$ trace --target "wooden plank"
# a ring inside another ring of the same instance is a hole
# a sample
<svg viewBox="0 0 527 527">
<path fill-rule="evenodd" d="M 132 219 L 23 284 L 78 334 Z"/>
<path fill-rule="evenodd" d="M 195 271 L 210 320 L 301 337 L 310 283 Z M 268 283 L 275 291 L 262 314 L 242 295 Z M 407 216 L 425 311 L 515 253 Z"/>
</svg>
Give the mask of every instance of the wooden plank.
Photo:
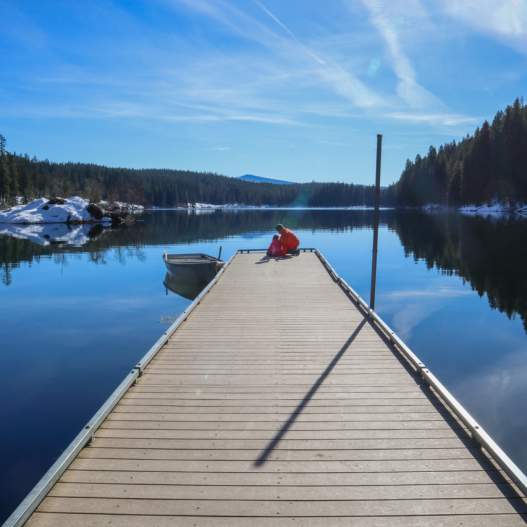
<svg viewBox="0 0 527 527">
<path fill-rule="evenodd" d="M 197 421 L 132 421 L 107 419 L 102 428 L 118 430 L 165 430 L 169 432 L 173 430 L 226 430 L 230 431 L 261 430 L 271 430 L 276 433 L 283 424 L 283 420 L 257 422 L 248 420 L 240 422 L 220 421 L 216 420 L 206 421 L 201 420 Z M 426 421 L 323 421 L 295 422 L 292 428 L 299 431 L 333 431 L 356 430 L 451 430 L 451 425 L 444 420 Z"/>
<path fill-rule="evenodd" d="M 120 514 L 139 514 L 167 516 L 232 516 L 234 509 L 238 516 L 246 517 L 261 516 L 275 517 L 276 515 L 293 516 L 299 518 L 313 516 L 331 517 L 340 516 L 447 515 L 454 510 L 459 514 L 511 514 L 518 513 L 527 514 L 527 507 L 519 498 L 464 499 L 378 500 L 350 501 L 311 501 L 249 500 L 184 500 L 88 498 L 63 498 L 47 497 L 37 510 L 47 512 Z"/>
<path fill-rule="evenodd" d="M 253 394 L 275 396 L 279 393 L 285 396 L 292 394 L 303 397 L 311 386 L 309 385 L 298 385 L 295 387 L 290 387 L 286 385 L 281 386 L 280 392 L 272 391 L 273 386 L 268 384 L 257 386 L 252 385 L 242 386 L 208 385 L 198 389 L 193 387 L 149 386 L 141 383 L 131 388 L 130 393 L 191 393 L 196 395 L 214 393 L 241 394 Z M 381 394 L 404 393 L 422 393 L 417 385 L 411 385 L 403 387 L 385 385 L 372 387 L 362 386 L 355 386 L 337 387 L 329 385 L 324 385 L 319 388 L 315 395 L 328 397 L 331 396 L 338 397 L 356 393 Z"/>
<path fill-rule="evenodd" d="M 274 486 L 219 486 L 152 485 L 138 484 L 134 485 L 120 484 L 75 483 L 61 482 L 56 485 L 49 496 L 58 497 L 125 498 L 139 499 L 228 500 L 234 497 L 238 500 L 306 500 L 398 500 L 439 499 L 469 499 L 515 497 L 514 493 L 508 485 L 497 485 L 493 483 L 479 484 L 437 485 L 383 485 L 361 486 L 357 485 L 343 486 L 282 486 L 278 488 Z"/>
<path fill-rule="evenodd" d="M 378 472 L 445 471 L 457 470 L 461 471 L 482 470 L 482 465 L 474 459 L 423 460 L 371 461 L 328 461 L 324 460 L 312 461 L 268 461 L 259 467 L 255 467 L 254 460 L 247 461 L 193 461 L 161 460 L 92 459 L 78 458 L 72 463 L 71 468 L 82 470 L 156 471 L 181 472 L 248 472 L 256 470 L 260 473 L 266 472 L 281 473 L 288 472 L 292 473 L 363 472 Z"/>
<path fill-rule="evenodd" d="M 494 484 L 499 475 L 496 471 L 474 470 L 456 470 L 396 472 L 320 472 L 298 473 L 261 472 L 255 470 L 248 472 L 184 472 L 160 471 L 110 470 L 106 469 L 96 470 L 77 469 L 72 466 L 63 476 L 61 481 L 94 483 L 150 484 L 204 485 L 275 486 L 340 486 L 355 485 L 359 486 L 382 485 L 420 485 L 443 484 Z"/>
<path fill-rule="evenodd" d="M 184 517 L 177 517 L 177 524 L 174 523 L 174 517 L 135 515 L 76 514 L 44 513 L 37 512 L 28 523 L 29 527 L 106 527 L 110 525 L 114 527 L 175 527 L 237 527 L 291 527 L 300 525 L 296 517 L 274 518 L 253 517 L 248 524 L 247 518 L 239 517 L 199 517 L 194 516 Z M 517 514 L 499 514 L 485 515 L 475 514 L 473 515 L 431 516 L 419 516 L 361 517 L 353 517 L 353 527 L 435 527 L 524 527 L 527 516 L 521 516 Z M 302 527 L 328 527 L 327 517 L 302 518 Z M 350 517 L 339 517 L 333 516 L 330 523 L 334 527 L 350 527 Z"/>
<path fill-rule="evenodd" d="M 144 421 L 185 421 L 192 422 L 196 421 L 241 422 L 261 422 L 268 421 L 285 422 L 290 414 L 286 412 L 270 414 L 246 414 L 226 413 L 222 414 L 212 413 L 189 414 L 185 413 L 178 414 L 174 413 L 167 413 L 113 412 L 107 420 Z M 296 422 L 317 422 L 340 421 L 360 422 L 369 421 L 399 422 L 404 421 L 442 421 L 442 417 L 438 413 L 420 412 L 388 413 L 361 413 L 339 412 L 329 413 L 301 413 Z"/>
<path fill-rule="evenodd" d="M 118 438 L 171 439 L 254 439 L 271 440 L 278 430 L 250 430 L 246 429 L 228 430 L 213 428 L 209 430 L 203 429 L 194 430 L 134 429 L 101 428 L 96 433 L 96 437 L 91 446 L 100 446 L 102 438 Z M 347 430 L 343 429 L 333 430 L 289 430 L 284 438 L 291 440 L 304 440 L 308 439 L 315 440 L 379 439 L 407 439 L 428 438 L 432 439 L 457 438 L 456 434 L 449 428 L 434 430 L 411 430 L 403 429 L 374 430 L 370 429 L 364 430 Z"/>
<path fill-rule="evenodd" d="M 274 461 L 313 461 L 326 460 L 330 461 L 385 460 L 393 461 L 399 460 L 471 459 L 478 451 L 452 447 L 453 448 L 438 448 L 378 449 L 329 449 L 325 450 L 276 448 L 270 453 L 268 459 Z M 164 460 L 223 461 L 249 461 L 253 463 L 261 450 L 255 449 L 222 449 L 218 448 L 208 449 L 199 448 L 194 449 L 120 448 L 107 448 L 92 447 L 84 450 L 79 454 L 79 458 L 90 459 Z"/>
<path fill-rule="evenodd" d="M 199 415 L 213 412 L 217 414 L 270 414 L 275 415 L 282 414 L 286 416 L 296 409 L 296 405 L 286 406 L 279 406 L 269 405 L 265 406 L 243 405 L 223 407 L 222 405 L 193 406 L 167 405 L 158 405 L 120 404 L 115 408 L 114 413 L 152 413 L 175 414 L 186 414 Z M 379 413 L 414 413 L 439 415 L 438 411 L 431 405 L 395 405 L 338 405 L 327 407 L 311 407 L 311 405 L 303 411 L 304 415 L 326 414 L 331 411 L 349 414 L 366 414 L 371 415 Z"/>
<path fill-rule="evenodd" d="M 155 405 L 185 407 L 244 407 L 256 405 L 267 407 L 282 407 L 292 411 L 302 399 L 294 399 L 276 398 L 264 400 L 257 398 L 244 397 L 232 398 L 194 397 L 195 398 L 161 397 L 157 394 L 136 394 L 124 397 L 120 402 L 121 406 L 148 405 Z M 423 396 L 422 397 L 406 398 L 393 397 L 388 399 L 384 398 L 355 398 L 311 399 L 309 408 L 314 408 L 372 406 L 395 406 L 402 405 L 406 406 L 431 407 L 430 401 Z"/>
<path fill-rule="evenodd" d="M 320 451 L 344 449 L 377 450 L 414 448 L 425 449 L 460 448 L 465 447 L 465 443 L 456 437 L 448 438 L 408 438 L 398 439 L 394 438 L 384 439 L 367 438 L 363 439 L 335 439 L 331 440 L 325 439 L 292 439 L 285 437 L 276 448 L 280 449 L 311 450 Z M 175 450 L 190 449 L 203 449 L 207 450 L 218 449 L 237 449 L 241 450 L 250 449 L 263 449 L 270 441 L 266 439 L 169 439 L 115 439 L 98 437 L 87 450 L 91 449 L 95 444 L 99 447 L 124 448 L 171 449 Z"/>
</svg>

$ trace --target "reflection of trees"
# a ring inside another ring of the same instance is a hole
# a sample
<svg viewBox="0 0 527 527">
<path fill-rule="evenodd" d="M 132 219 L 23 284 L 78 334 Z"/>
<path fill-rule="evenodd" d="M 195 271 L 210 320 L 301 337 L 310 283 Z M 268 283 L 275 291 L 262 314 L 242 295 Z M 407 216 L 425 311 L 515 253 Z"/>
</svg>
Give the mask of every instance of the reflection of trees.
<svg viewBox="0 0 527 527">
<path fill-rule="evenodd" d="M 11 282 L 11 273 L 20 263 L 37 261 L 42 257 L 59 256 L 61 265 L 66 264 L 68 258 L 86 253 L 91 262 L 101 265 L 105 264 L 110 256 L 122 263 L 131 258 L 142 261 L 145 257 L 142 248 L 146 245 L 170 245 L 191 243 L 209 240 L 216 240 L 231 236 L 269 231 L 278 223 L 283 223 L 295 229 L 318 229 L 339 232 L 355 228 L 368 228 L 371 224 L 372 211 L 326 211 L 322 213 L 314 211 L 255 210 L 241 211 L 219 211 L 209 214 L 188 214 L 187 212 L 159 211 L 144 215 L 142 219 L 130 227 L 105 231 L 103 236 L 91 239 L 85 246 L 81 247 L 55 245 L 39 246 L 27 240 L 0 236 L 0 262 L 3 282 L 8 286 Z"/>
<path fill-rule="evenodd" d="M 527 331 L 527 244 L 523 243 L 527 227 L 527 223 L 510 219 L 490 221 L 480 217 L 469 217 L 456 214 L 432 215 L 420 215 L 400 213 L 394 216 L 390 225 L 398 234 L 407 256 L 412 253 L 415 259 L 424 259 L 429 268 L 435 267 L 449 274 L 455 274 L 469 282 L 474 290 L 481 296 L 486 293 L 491 307 L 506 313 L 508 317 L 513 317 L 517 312 L 521 317 Z"/>
<path fill-rule="evenodd" d="M 458 275 L 469 282 L 480 295 L 487 294 L 491 306 L 505 312 L 510 317 L 519 312 L 527 328 L 527 245 L 522 242 L 527 222 L 504 220 L 496 222 L 474 217 L 467 217 L 456 214 L 434 215 L 388 211 L 382 211 L 380 221 L 398 234 L 406 254 L 425 261 L 429 268 L 435 267 L 446 273 Z M 104 265 L 111 257 L 124 264 L 128 259 L 144 259 L 143 247 L 149 245 L 174 245 L 221 239 L 231 236 L 268 232 L 277 223 L 283 223 L 295 229 L 322 230 L 333 232 L 342 232 L 359 228 L 372 228 L 373 211 L 306 211 L 262 210 L 256 211 L 216 212 L 204 215 L 189 214 L 185 212 L 159 211 L 144 216 L 144 220 L 128 228 L 106 231 L 103 236 L 91 240 L 83 247 L 59 246 L 38 246 L 28 241 L 0 236 L 0 261 L 3 284 L 10 285 L 13 271 L 22 263 L 53 257 L 59 265 L 66 265 L 71 258 L 85 258 L 84 253 L 95 264 Z"/>
</svg>

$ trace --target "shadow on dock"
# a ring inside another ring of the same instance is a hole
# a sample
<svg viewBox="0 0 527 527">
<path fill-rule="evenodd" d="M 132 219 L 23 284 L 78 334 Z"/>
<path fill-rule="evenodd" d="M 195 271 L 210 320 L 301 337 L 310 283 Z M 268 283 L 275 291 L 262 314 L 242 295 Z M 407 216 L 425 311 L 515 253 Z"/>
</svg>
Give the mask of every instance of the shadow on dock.
<svg viewBox="0 0 527 527">
<path fill-rule="evenodd" d="M 349 348 L 364 326 L 367 321 L 365 317 L 358 325 L 350 336 L 322 373 L 311 387 L 304 397 L 286 421 L 255 461 L 254 465 L 258 467 L 263 465 L 267 460 L 269 456 L 291 427 L 323 383 L 338 363 L 342 357 Z"/>
</svg>

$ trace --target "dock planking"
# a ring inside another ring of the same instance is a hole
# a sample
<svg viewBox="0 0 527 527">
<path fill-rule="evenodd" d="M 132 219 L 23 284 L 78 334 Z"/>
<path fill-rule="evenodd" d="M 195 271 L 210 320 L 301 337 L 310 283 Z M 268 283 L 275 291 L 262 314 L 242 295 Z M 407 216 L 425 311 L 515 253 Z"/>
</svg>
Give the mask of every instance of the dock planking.
<svg viewBox="0 0 527 527">
<path fill-rule="evenodd" d="M 262 261 L 262 253 L 237 254 L 214 285 L 153 358 L 135 384 L 129 388 L 95 433 L 91 443 L 80 451 L 26 523 L 29 527 L 96 526 L 244 526 L 259 527 L 351 525 L 360 527 L 407 526 L 525 526 L 527 507 L 524 497 L 504 473 L 470 437 L 463 425 L 449 412 L 336 283 L 315 252 L 286 259 Z"/>
</svg>

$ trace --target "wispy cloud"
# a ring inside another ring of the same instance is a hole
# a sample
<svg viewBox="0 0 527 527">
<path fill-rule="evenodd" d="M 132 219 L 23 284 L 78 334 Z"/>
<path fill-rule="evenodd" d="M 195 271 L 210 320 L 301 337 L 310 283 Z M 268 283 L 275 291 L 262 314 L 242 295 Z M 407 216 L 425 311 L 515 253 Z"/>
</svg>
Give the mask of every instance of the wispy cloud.
<svg viewBox="0 0 527 527">
<path fill-rule="evenodd" d="M 496 38 L 510 45 L 522 53 L 527 54 L 527 2 L 523 0 L 502 0 L 498 1 L 492 0 L 441 0 L 441 4 L 444 10 L 448 15 L 481 32 Z"/>
<path fill-rule="evenodd" d="M 345 98 L 359 108 L 371 108 L 385 105 L 385 99 L 361 81 L 355 73 L 344 67 L 333 57 L 327 57 L 301 41 L 291 29 L 260 1 L 254 2 L 274 24 L 280 28 L 281 34 L 274 30 L 266 24 L 235 7 L 229 3 L 219 0 L 214 2 L 207 0 L 174 0 L 176 4 L 183 4 L 186 8 L 211 17 L 244 39 L 257 43 L 273 53 L 273 59 L 281 61 L 284 70 L 302 71 L 302 76 L 316 77 L 335 93 Z"/>
<path fill-rule="evenodd" d="M 470 125 L 474 125 L 480 121 L 480 118 L 458 114 L 445 112 L 446 113 L 429 113 L 425 112 L 421 113 L 400 111 L 401 112 L 391 112 L 387 113 L 387 116 L 396 120 L 419 124 L 423 124 L 449 126 Z"/>
<path fill-rule="evenodd" d="M 397 95 L 412 108 L 425 108 L 431 105 L 436 106 L 442 103 L 431 93 L 418 83 L 415 70 L 408 56 L 404 51 L 396 25 L 392 22 L 393 18 L 388 15 L 387 2 L 380 0 L 361 0 L 369 13 L 371 22 L 383 39 L 395 73 L 398 79 L 397 88 Z M 417 11 L 422 11 L 418 0 L 408 2 L 404 7 L 399 1 L 400 15 L 408 10 Z"/>
</svg>

